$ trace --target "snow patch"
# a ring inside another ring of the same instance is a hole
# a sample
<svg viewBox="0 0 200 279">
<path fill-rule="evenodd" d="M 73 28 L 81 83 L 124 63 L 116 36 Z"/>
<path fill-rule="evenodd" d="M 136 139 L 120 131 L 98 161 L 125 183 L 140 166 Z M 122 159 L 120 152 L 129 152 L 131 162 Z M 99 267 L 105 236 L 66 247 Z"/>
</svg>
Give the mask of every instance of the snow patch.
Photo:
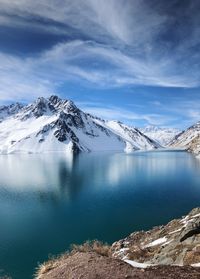
<svg viewBox="0 0 200 279">
<path fill-rule="evenodd" d="M 145 248 L 151 247 L 162 244 L 166 242 L 167 242 L 167 238 L 165 237 L 161 237 L 163 238 L 160 238 L 156 240 L 155 240 L 152 242 L 146 245 L 145 244 Z"/>
<path fill-rule="evenodd" d="M 152 264 L 144 263 L 140 263 L 132 260 L 128 260 L 126 259 L 123 261 L 134 267 L 139 268 L 146 268 L 152 266 Z"/>
<path fill-rule="evenodd" d="M 182 230 L 182 228 L 175 230 L 171 232 L 169 232 L 169 235 L 173 234 Z"/>
<path fill-rule="evenodd" d="M 200 263 L 194 263 L 196 264 L 191 264 L 192 267 L 200 267 Z"/>
</svg>

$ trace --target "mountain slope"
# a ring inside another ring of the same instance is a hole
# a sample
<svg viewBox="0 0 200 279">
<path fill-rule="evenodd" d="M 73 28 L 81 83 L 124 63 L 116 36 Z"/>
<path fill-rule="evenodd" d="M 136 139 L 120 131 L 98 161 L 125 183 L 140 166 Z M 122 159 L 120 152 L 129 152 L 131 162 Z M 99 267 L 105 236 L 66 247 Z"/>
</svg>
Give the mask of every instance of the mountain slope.
<svg viewBox="0 0 200 279">
<path fill-rule="evenodd" d="M 196 124 L 190 127 L 183 132 L 174 139 L 170 144 L 171 147 L 177 147 L 185 149 L 197 155 L 200 154 L 200 122 L 197 122 Z"/>
<path fill-rule="evenodd" d="M 175 137 L 176 136 L 181 133 L 181 131 L 177 129 L 173 128 L 166 128 L 154 126 L 146 126 L 148 127 L 142 128 L 140 130 L 141 132 L 150 138 L 156 141 L 161 145 L 163 146 L 167 146 Z"/>
<path fill-rule="evenodd" d="M 161 145 L 155 141 L 151 139 L 142 133 L 139 129 L 132 127 L 128 126 L 124 124 L 119 121 L 102 121 L 98 120 L 98 124 L 99 123 L 105 127 L 112 130 L 113 132 L 117 134 L 121 137 L 125 139 L 126 141 L 130 143 L 130 145 L 127 145 L 127 151 L 132 148 L 134 147 L 135 150 L 149 150 L 162 147 L 161 146 Z"/>
<path fill-rule="evenodd" d="M 4 154 L 22 152 L 28 153 L 55 152 L 62 152 L 77 153 L 81 151 L 89 152 L 92 151 L 127 151 L 139 149 L 133 142 L 129 141 L 125 135 L 120 135 L 102 123 L 106 122 L 98 123 L 97 118 L 85 113 L 76 107 L 72 101 L 67 100 L 63 100 L 56 96 L 52 96 L 47 99 L 43 98 L 39 98 L 33 103 L 16 110 L 16 112 L 5 116 L 0 124 L 0 153 Z M 157 148 L 157 145 L 152 141 L 140 133 L 137 139 L 138 141 L 144 139 L 149 142 L 147 149 Z"/>
</svg>

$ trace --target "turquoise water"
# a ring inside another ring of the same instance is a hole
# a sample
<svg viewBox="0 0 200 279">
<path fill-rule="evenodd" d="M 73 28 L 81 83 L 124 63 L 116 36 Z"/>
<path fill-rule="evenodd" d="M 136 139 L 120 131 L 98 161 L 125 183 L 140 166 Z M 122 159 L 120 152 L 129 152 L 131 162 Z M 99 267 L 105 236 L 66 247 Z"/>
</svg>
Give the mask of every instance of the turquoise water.
<svg viewBox="0 0 200 279">
<path fill-rule="evenodd" d="M 68 249 L 70 243 L 80 243 L 89 239 L 97 239 L 111 243 L 116 240 L 124 237 L 135 230 L 148 229 L 155 225 L 163 224 L 171 219 L 185 214 L 194 207 L 200 206 L 200 162 L 191 155 L 185 152 L 171 151 L 164 151 L 160 152 L 139 152 L 132 154 L 111 153 L 107 154 L 87 154 L 81 155 L 72 160 L 56 154 L 42 155 L 12 155 L 0 157 L 0 275 L 6 274 L 11 275 L 13 279 L 30 279 L 38 263 L 47 259 L 49 254 L 56 254 Z"/>
</svg>

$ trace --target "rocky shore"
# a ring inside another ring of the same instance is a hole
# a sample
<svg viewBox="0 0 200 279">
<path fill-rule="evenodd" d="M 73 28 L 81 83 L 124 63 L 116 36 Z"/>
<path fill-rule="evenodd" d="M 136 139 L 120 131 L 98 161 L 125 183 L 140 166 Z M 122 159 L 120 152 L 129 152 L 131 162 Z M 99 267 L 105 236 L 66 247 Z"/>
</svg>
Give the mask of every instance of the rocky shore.
<svg viewBox="0 0 200 279">
<path fill-rule="evenodd" d="M 184 279 L 188 278 L 195 279 L 200 279 L 200 208 L 195 208 L 186 216 L 179 219 L 173 220 L 166 225 L 155 227 L 151 230 L 147 231 L 142 231 L 133 233 L 127 237 L 114 243 L 110 247 L 105 245 L 95 244 L 95 242 L 91 245 L 84 245 L 68 254 L 65 254 L 40 266 L 35 279 L 52 279 L 63 278 L 75 279 L 79 278 L 84 279 L 93 279 L 97 278 L 116 279 L 127 278 L 132 279 L 136 278 L 141 279 L 162 279 L 166 278 L 173 279 Z"/>
<path fill-rule="evenodd" d="M 111 246 L 112 257 L 125 260 L 132 260 L 138 263 L 149 266 L 150 265 L 199 265 L 200 267 L 200 208 L 195 208 L 186 216 L 180 219 L 173 220 L 164 226 L 155 227 L 149 231 L 142 231 L 133 233 L 126 238 L 116 242 Z"/>
</svg>

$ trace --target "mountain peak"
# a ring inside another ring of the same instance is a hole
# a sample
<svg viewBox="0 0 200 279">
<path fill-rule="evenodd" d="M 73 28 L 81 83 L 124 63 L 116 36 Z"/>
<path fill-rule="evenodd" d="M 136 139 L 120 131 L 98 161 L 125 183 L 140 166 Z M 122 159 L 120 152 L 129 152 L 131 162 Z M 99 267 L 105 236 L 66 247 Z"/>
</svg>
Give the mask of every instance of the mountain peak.
<svg viewBox="0 0 200 279">
<path fill-rule="evenodd" d="M 62 111 L 62 110 L 66 112 L 67 111 L 68 113 L 73 112 L 77 112 L 79 110 L 76 106 L 73 101 L 65 99 L 62 99 L 56 95 L 52 95 L 48 100 L 50 102 L 50 106 L 54 105 L 54 109 L 59 110 L 57 111 Z"/>
<path fill-rule="evenodd" d="M 109 124 L 109 121 L 105 121 L 85 113 L 78 108 L 71 100 L 62 99 L 55 95 L 53 95 L 48 98 L 41 97 L 31 104 L 27 105 L 21 110 L 12 116 L 7 118 L 3 119 L 0 125 L 0 133 L 2 127 L 2 133 L 0 137 L 0 153 L 25 152 L 35 152 L 60 151 L 70 152 L 87 151 L 122 151 L 131 152 L 140 149 L 150 149 L 159 148 L 158 144 L 148 138 L 134 129 L 118 121 L 114 121 Z M 20 107 L 17 103 L 12 109 Z"/>
<path fill-rule="evenodd" d="M 76 114 L 80 112 L 80 111 L 76 105 L 75 105 L 73 101 L 69 100 L 65 100 L 67 101 L 64 101 L 63 105 L 63 109 L 66 110 L 67 110 L 68 113 L 74 113 Z"/>
<path fill-rule="evenodd" d="M 48 107 L 48 103 L 47 99 L 46 99 L 43 97 L 39 97 L 35 102 L 33 105 L 32 111 L 34 115 L 34 116 L 39 117 L 41 116 L 47 111 Z"/>
<path fill-rule="evenodd" d="M 62 99 L 56 95 L 52 95 L 49 97 L 49 101 L 53 104 L 57 104 L 57 103 L 62 101 Z"/>
</svg>

